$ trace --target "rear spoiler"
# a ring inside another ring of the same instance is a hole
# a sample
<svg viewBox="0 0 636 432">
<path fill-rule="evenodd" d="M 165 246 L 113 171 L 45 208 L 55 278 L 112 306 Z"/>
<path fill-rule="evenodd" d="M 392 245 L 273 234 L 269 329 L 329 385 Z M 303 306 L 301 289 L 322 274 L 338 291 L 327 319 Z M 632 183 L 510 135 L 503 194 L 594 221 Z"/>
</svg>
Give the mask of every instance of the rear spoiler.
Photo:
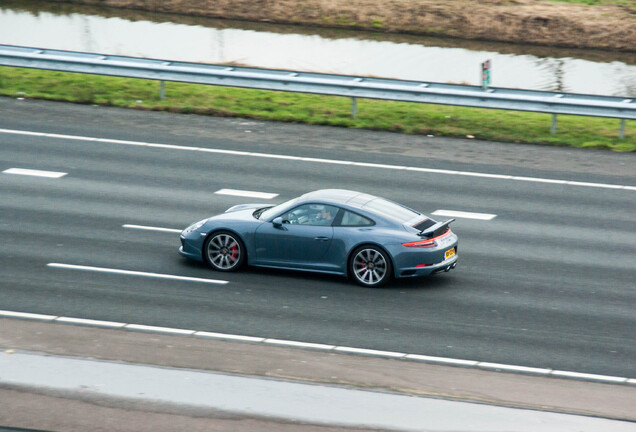
<svg viewBox="0 0 636 432">
<path fill-rule="evenodd" d="M 445 230 L 446 227 L 456 219 L 452 218 L 443 222 L 439 222 L 425 229 L 418 233 L 419 236 L 429 238 L 435 237 L 442 234 Z"/>
</svg>

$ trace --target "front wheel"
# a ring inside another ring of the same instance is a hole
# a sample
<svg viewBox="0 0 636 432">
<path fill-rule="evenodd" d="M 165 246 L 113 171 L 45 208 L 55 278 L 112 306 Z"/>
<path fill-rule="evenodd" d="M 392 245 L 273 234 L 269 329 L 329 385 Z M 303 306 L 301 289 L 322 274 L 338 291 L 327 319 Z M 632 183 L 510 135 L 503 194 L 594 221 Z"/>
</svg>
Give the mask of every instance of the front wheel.
<svg viewBox="0 0 636 432">
<path fill-rule="evenodd" d="M 392 268 L 390 260 L 387 254 L 381 249 L 375 246 L 369 245 L 360 247 L 353 252 L 349 265 L 349 273 L 358 284 L 367 287 L 380 287 L 389 281 L 391 277 Z"/>
<path fill-rule="evenodd" d="M 242 265 L 245 259 L 245 251 L 242 242 L 236 234 L 225 231 L 220 231 L 214 233 L 209 236 L 204 245 L 204 257 L 207 263 L 215 270 L 225 272 L 237 271 Z"/>
</svg>

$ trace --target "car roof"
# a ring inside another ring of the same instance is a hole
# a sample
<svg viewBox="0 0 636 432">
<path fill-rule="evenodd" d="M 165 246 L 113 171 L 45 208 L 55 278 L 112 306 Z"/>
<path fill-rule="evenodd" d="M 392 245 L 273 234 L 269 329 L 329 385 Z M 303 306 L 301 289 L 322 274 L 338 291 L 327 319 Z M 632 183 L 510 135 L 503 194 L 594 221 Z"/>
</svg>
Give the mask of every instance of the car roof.
<svg viewBox="0 0 636 432">
<path fill-rule="evenodd" d="M 326 203 L 346 205 L 357 208 L 360 208 L 371 200 L 379 198 L 378 197 L 364 193 L 355 191 L 340 189 L 325 189 L 314 191 L 302 195 L 302 199 L 307 201 L 318 200 Z"/>
</svg>

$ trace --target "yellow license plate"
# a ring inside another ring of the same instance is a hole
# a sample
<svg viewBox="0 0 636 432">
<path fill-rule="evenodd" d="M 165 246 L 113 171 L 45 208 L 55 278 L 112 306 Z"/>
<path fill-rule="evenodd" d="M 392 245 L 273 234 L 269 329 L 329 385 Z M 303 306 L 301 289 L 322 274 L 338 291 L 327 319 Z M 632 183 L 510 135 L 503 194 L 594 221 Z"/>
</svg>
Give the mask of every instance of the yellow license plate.
<svg viewBox="0 0 636 432">
<path fill-rule="evenodd" d="M 452 248 L 452 249 L 445 251 L 445 259 L 448 259 L 455 255 L 455 248 Z"/>
</svg>

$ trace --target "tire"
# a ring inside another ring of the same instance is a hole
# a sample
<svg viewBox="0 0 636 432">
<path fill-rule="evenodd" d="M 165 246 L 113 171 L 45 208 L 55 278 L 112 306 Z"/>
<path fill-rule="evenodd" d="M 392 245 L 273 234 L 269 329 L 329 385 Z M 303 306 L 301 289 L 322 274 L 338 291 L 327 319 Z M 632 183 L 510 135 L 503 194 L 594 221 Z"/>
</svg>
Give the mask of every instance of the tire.
<svg viewBox="0 0 636 432">
<path fill-rule="evenodd" d="M 349 263 L 349 275 L 356 283 L 362 286 L 372 288 L 383 286 L 392 278 L 392 266 L 391 261 L 387 253 L 380 248 L 372 245 L 366 245 L 355 249 L 351 256 Z"/>
<path fill-rule="evenodd" d="M 241 240 L 236 234 L 226 231 L 218 231 L 209 235 L 204 244 L 204 249 L 203 253 L 205 262 L 214 270 L 224 272 L 232 272 L 237 270 L 242 266 L 245 261 L 246 255 L 245 248 Z"/>
</svg>

